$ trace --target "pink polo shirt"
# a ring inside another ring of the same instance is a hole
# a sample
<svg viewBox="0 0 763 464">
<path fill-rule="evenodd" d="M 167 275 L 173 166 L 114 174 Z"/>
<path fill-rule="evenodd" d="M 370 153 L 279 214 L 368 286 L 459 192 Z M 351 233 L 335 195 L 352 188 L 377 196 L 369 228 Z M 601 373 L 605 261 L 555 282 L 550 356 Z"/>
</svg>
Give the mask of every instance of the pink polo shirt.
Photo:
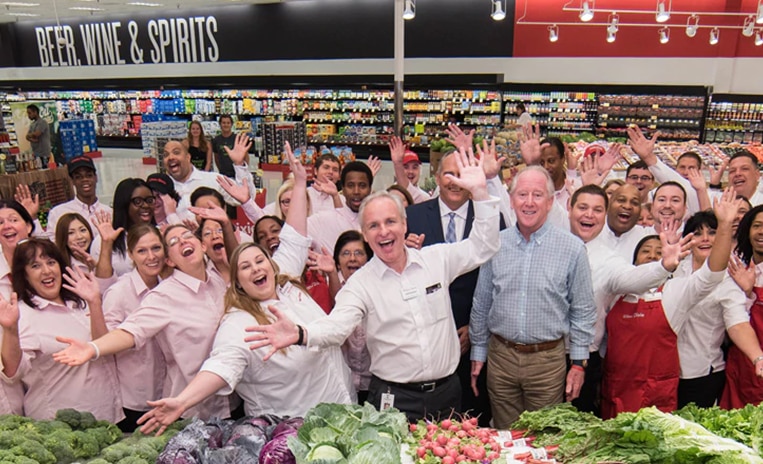
<svg viewBox="0 0 763 464">
<path fill-rule="evenodd" d="M 122 403 L 125 408 L 137 411 L 148 410 L 147 401 L 161 398 L 163 385 L 166 374 L 166 368 L 163 356 L 155 339 L 149 339 L 142 348 L 129 350 L 116 355 L 117 370 L 121 392 Z M 105 321 L 109 330 L 114 330 L 133 312 L 141 306 L 142 301 L 150 290 L 146 285 L 136 269 L 124 275 L 103 293 L 103 302 Z"/>
<path fill-rule="evenodd" d="M 195 376 L 210 353 L 216 332 L 224 311 L 223 301 L 226 285 L 221 276 L 207 267 L 207 280 L 201 281 L 177 270 L 172 275 L 146 294 L 139 308 L 130 314 L 118 328 L 133 334 L 136 349 L 142 349 L 151 339 L 155 340 L 165 360 L 167 373 L 164 381 L 162 397 L 177 397 Z M 187 410 L 183 417 L 192 417 L 196 415 L 205 420 L 211 417 L 227 418 L 231 414 L 227 397 L 212 396 L 195 407 Z"/>
<path fill-rule="evenodd" d="M 360 230 L 359 214 L 354 212 L 346 205 L 340 208 L 324 211 L 314 214 L 308 218 L 308 234 L 317 246 L 317 250 L 324 246 L 332 255 L 337 238 L 344 232 L 348 230 Z"/>
<path fill-rule="evenodd" d="M 33 301 L 38 307 L 32 308 L 20 300 L 19 305 L 20 314 L 19 327 L 20 344 L 23 351 L 21 363 L 15 376 L 9 380 L 0 370 L 0 377 L 6 382 L 20 382 L 26 391 L 23 403 L 25 415 L 37 420 L 48 420 L 54 418 L 57 410 L 67 408 L 90 412 L 98 419 L 116 423 L 124 418 L 120 399 L 115 364 L 113 356 L 106 356 L 76 367 L 70 367 L 53 360 L 52 355 L 68 346 L 55 340 L 56 336 L 92 341 L 88 308 L 78 309 L 72 301 L 63 306 L 35 296 Z"/>
<path fill-rule="evenodd" d="M 12 414 L 23 415 L 23 390 L 20 384 L 8 384 L 4 382 L 0 382 L 0 415 L 7 414 Z M 0 296 L 7 301 L 8 301 L 12 292 L 12 286 L 10 272 L 10 267 L 6 260 L 4 255 L 0 252 Z M 0 330 L 0 347 L 2 342 L 2 330 Z M 0 358 L 0 371 L 2 368 L 2 361 Z"/>
</svg>

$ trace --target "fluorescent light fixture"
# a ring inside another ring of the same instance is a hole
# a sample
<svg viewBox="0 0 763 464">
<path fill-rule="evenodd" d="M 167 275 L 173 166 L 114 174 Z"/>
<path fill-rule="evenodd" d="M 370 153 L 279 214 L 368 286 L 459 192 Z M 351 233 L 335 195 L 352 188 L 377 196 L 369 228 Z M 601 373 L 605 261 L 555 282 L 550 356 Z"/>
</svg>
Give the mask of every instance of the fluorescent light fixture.
<svg viewBox="0 0 763 464">
<path fill-rule="evenodd" d="M 19 2 L 2 2 L 0 5 L 1 5 L 9 7 L 35 7 L 40 5 L 39 3 Z"/>
<path fill-rule="evenodd" d="M 549 34 L 549 41 L 553 43 L 558 41 L 559 35 L 559 31 L 558 27 L 555 23 L 554 25 L 548 26 Z"/>
<path fill-rule="evenodd" d="M 580 20 L 584 22 L 588 22 L 592 20 L 594 16 L 593 7 L 593 0 L 589 1 L 590 0 L 582 0 L 581 6 L 581 10 L 579 14 Z"/>
<path fill-rule="evenodd" d="M 414 19 L 416 14 L 415 10 L 416 10 L 415 0 L 405 0 L 405 5 L 403 15 L 403 20 L 410 20 Z"/>
<path fill-rule="evenodd" d="M 659 29 L 658 34 L 659 32 L 659 40 L 661 44 L 665 44 L 669 42 L 670 38 L 670 34 L 668 26 L 663 28 Z"/>
<path fill-rule="evenodd" d="M 9 16 L 24 17 L 36 17 L 41 15 L 33 13 L 13 12 L 9 12 L 5 14 Z"/>
<path fill-rule="evenodd" d="M 160 7 L 165 5 L 159 3 L 139 2 L 130 2 L 126 4 L 129 5 L 135 6 L 156 7 Z"/>
<path fill-rule="evenodd" d="M 619 30 L 619 17 L 620 16 L 615 13 L 611 13 L 608 19 L 609 26 L 607 27 L 607 31 L 613 35 Z"/>
<path fill-rule="evenodd" d="M 69 10 L 89 11 L 101 11 L 105 10 L 103 8 L 91 7 L 70 7 Z"/>
<path fill-rule="evenodd" d="M 607 33 L 607 37 L 606 41 L 609 43 L 611 43 L 615 42 L 616 38 L 616 34 L 617 32 L 615 29 L 614 31 L 608 28 Z"/>
<path fill-rule="evenodd" d="M 759 24 L 763 24 L 763 0 L 759 0 L 757 10 L 756 19 L 756 23 Z"/>
<path fill-rule="evenodd" d="M 742 34 L 746 37 L 752 37 L 754 34 L 755 23 L 755 19 L 754 14 L 745 18 L 744 25 L 742 30 Z"/>
<path fill-rule="evenodd" d="M 716 27 L 712 29 L 711 28 L 709 42 L 712 45 L 716 45 L 719 41 L 719 32 L 720 34 L 719 28 Z"/>
<path fill-rule="evenodd" d="M 763 32 L 759 31 L 757 31 L 755 35 L 755 42 L 754 42 L 756 46 L 760 46 L 763 45 Z"/>
<path fill-rule="evenodd" d="M 491 0 L 492 4 L 492 10 L 491 15 L 492 19 L 496 21 L 500 21 L 505 19 L 506 15 L 505 9 L 503 4 L 505 0 Z"/>
<path fill-rule="evenodd" d="M 699 21 L 700 19 L 698 15 L 691 15 L 687 20 L 687 24 L 685 32 L 688 37 L 695 37 L 699 26 Z"/>
<path fill-rule="evenodd" d="M 656 21 L 659 23 L 664 23 L 670 19 L 670 6 L 666 4 L 668 0 L 657 0 Z"/>
</svg>

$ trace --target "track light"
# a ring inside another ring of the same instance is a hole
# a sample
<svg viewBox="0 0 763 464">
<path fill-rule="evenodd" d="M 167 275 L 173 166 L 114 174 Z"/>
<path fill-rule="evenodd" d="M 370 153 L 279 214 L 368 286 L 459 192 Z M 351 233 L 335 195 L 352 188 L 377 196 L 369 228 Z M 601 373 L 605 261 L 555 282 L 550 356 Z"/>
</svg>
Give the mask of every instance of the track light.
<svg viewBox="0 0 763 464">
<path fill-rule="evenodd" d="M 711 28 L 709 42 L 712 45 L 716 45 L 719 41 L 719 28 L 716 27 L 712 29 Z"/>
<path fill-rule="evenodd" d="M 405 0 L 405 6 L 403 14 L 403 20 L 411 20 L 415 18 L 416 12 L 415 14 L 416 8 L 415 0 Z"/>
<path fill-rule="evenodd" d="M 757 10 L 756 21 L 754 21 L 758 24 L 763 24 L 763 0 L 759 0 Z"/>
<path fill-rule="evenodd" d="M 615 42 L 616 38 L 616 34 L 617 32 L 615 29 L 614 31 L 609 28 L 608 28 L 607 32 L 607 36 L 606 40 L 608 43 L 612 43 Z"/>
<path fill-rule="evenodd" d="M 665 27 L 660 29 L 659 30 L 659 40 L 661 44 L 665 44 L 669 42 L 670 36 L 670 32 L 669 28 Z"/>
<path fill-rule="evenodd" d="M 506 15 L 505 9 L 503 4 L 505 0 L 491 0 L 492 4 L 492 9 L 491 16 L 493 20 L 498 21 L 505 19 Z"/>
<path fill-rule="evenodd" d="M 559 35 L 559 31 L 558 27 L 555 23 L 554 25 L 548 26 L 549 34 L 549 41 L 553 43 L 558 41 Z"/>
<path fill-rule="evenodd" d="M 670 19 L 670 6 L 666 5 L 667 0 L 657 0 L 656 21 L 659 23 L 664 23 Z"/>
<path fill-rule="evenodd" d="M 755 37 L 755 42 L 754 42 L 756 46 L 759 46 L 763 45 L 763 32 L 761 32 L 760 30 L 756 32 Z"/>
<path fill-rule="evenodd" d="M 594 4 L 593 0 L 589 1 L 590 0 L 582 0 L 581 5 L 581 10 L 579 14 L 580 20 L 584 22 L 588 22 L 592 20 L 594 16 L 593 8 L 593 4 Z"/>
<path fill-rule="evenodd" d="M 755 17 L 752 15 L 745 18 L 744 25 L 742 31 L 743 36 L 748 37 L 752 37 L 754 33 L 755 21 Z"/>
<path fill-rule="evenodd" d="M 687 24 L 685 32 L 688 37 L 695 37 L 699 26 L 699 21 L 700 19 L 698 15 L 691 15 L 687 20 Z"/>
<path fill-rule="evenodd" d="M 608 19 L 609 26 L 607 27 L 607 31 L 610 33 L 616 33 L 619 29 L 619 17 L 620 16 L 615 13 L 611 13 Z"/>
</svg>

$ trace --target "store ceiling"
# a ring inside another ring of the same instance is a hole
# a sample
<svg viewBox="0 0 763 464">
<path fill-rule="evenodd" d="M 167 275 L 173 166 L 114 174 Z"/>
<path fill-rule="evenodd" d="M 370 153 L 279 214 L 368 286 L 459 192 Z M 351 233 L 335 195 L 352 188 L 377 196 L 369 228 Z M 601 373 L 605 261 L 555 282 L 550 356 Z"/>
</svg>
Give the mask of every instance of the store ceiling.
<svg viewBox="0 0 763 464">
<path fill-rule="evenodd" d="M 50 21 L 55 24 L 57 10 L 60 20 L 75 18 L 82 20 L 86 18 L 111 17 L 119 15 L 142 14 L 154 12 L 172 11 L 174 15 L 179 11 L 203 8 L 218 7 L 230 5 L 274 3 L 294 2 L 299 0 L 0 0 L 0 23 L 30 21 Z"/>
</svg>

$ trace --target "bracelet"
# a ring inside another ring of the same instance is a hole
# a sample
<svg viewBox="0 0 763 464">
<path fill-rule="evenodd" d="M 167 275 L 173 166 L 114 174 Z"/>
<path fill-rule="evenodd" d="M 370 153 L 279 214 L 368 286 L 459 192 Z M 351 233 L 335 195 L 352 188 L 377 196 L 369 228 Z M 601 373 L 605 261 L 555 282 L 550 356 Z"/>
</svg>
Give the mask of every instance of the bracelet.
<svg viewBox="0 0 763 464">
<path fill-rule="evenodd" d="M 576 369 L 582 371 L 580 372 L 585 372 L 585 370 L 582 366 L 573 364 L 571 367 L 571 369 Z"/>
<path fill-rule="evenodd" d="M 763 360 L 763 355 L 759 356 L 752 361 L 753 365 L 756 365 L 759 361 Z"/>
<path fill-rule="evenodd" d="M 708 187 L 712 189 L 722 190 L 722 184 L 720 183 L 716 184 L 708 184 Z"/>
<path fill-rule="evenodd" d="M 302 345 L 304 341 L 304 330 L 302 326 L 298 325 L 297 324 L 298 334 L 298 339 L 296 343 L 298 345 Z"/>
<path fill-rule="evenodd" d="M 93 342 L 91 341 L 87 343 L 91 346 L 92 346 L 95 352 L 95 357 L 91 359 L 91 361 L 95 361 L 95 360 L 99 359 L 100 355 L 100 351 L 99 347 Z"/>
</svg>

